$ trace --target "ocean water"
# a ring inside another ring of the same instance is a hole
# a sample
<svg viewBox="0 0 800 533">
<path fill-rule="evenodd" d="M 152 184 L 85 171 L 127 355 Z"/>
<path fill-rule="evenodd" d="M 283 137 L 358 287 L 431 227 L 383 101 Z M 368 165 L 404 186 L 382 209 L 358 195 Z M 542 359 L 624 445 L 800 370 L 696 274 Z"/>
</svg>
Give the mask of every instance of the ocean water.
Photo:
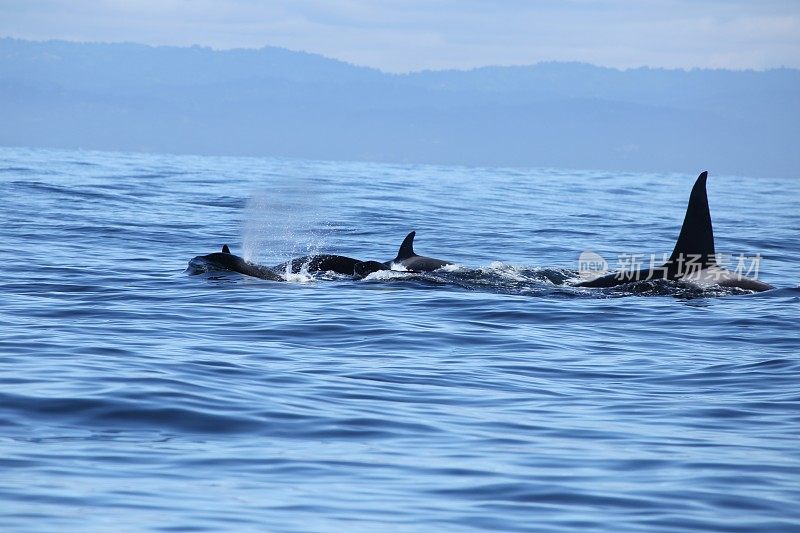
<svg viewBox="0 0 800 533">
<path fill-rule="evenodd" d="M 199 157 L 2 148 L 0 152 L 0 225 L 4 250 L 0 283 L 0 528 L 4 531 L 572 531 L 576 529 L 640 531 L 800 531 L 800 262 L 800 180 L 710 175 L 709 194 L 718 250 L 760 258 L 758 277 L 777 288 L 760 294 L 648 283 L 611 290 L 574 289 L 578 254 L 588 249 L 614 262 L 620 255 L 671 252 L 697 170 L 670 175 L 543 169 L 468 168 L 247 158 Z M 323 251 L 376 260 L 391 260 L 406 232 L 414 229 L 417 252 L 454 261 L 463 266 L 427 275 L 392 273 L 356 280 L 330 274 L 295 275 L 285 284 L 220 273 L 187 275 L 188 260 L 230 244 L 234 252 L 264 265 Z"/>
</svg>

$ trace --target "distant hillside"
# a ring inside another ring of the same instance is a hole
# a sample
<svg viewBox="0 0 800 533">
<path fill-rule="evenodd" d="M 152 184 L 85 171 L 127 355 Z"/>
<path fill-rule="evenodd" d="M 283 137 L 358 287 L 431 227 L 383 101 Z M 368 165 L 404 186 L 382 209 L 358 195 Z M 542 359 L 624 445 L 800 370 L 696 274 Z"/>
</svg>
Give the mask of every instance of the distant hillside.
<svg viewBox="0 0 800 533">
<path fill-rule="evenodd" d="M 689 71 L 642 69 L 621 71 L 582 64 L 547 63 L 526 67 L 490 67 L 467 71 L 445 71 L 392 75 L 311 54 L 275 49 L 215 51 L 207 48 L 152 47 L 133 44 L 88 44 L 0 39 L 0 145 L 15 145 L 233 155 L 272 155 L 317 158 L 503 166 L 541 166 L 695 173 L 700 169 L 757 176 L 800 176 L 800 71 L 784 69 L 763 72 L 702 70 Z"/>
</svg>

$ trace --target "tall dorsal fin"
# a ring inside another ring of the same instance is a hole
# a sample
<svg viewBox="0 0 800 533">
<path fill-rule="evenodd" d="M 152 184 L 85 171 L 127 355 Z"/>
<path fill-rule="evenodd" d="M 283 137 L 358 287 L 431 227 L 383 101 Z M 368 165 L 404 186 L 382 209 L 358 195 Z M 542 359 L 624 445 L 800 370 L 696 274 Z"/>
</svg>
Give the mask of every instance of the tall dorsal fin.
<svg viewBox="0 0 800 533">
<path fill-rule="evenodd" d="M 703 171 L 698 177 L 692 190 L 682 228 L 670 260 L 672 264 L 681 260 L 686 261 L 699 257 L 700 264 L 705 265 L 716 262 L 712 257 L 715 253 L 713 231 L 706 191 L 707 171 Z"/>
<path fill-rule="evenodd" d="M 227 244 L 224 244 L 222 248 L 222 253 L 230 254 L 231 253 L 229 248 Z"/>
<path fill-rule="evenodd" d="M 411 231 L 405 238 L 402 243 L 399 250 L 395 261 L 400 261 L 416 255 L 413 249 L 413 241 L 415 237 L 415 231 Z"/>
</svg>

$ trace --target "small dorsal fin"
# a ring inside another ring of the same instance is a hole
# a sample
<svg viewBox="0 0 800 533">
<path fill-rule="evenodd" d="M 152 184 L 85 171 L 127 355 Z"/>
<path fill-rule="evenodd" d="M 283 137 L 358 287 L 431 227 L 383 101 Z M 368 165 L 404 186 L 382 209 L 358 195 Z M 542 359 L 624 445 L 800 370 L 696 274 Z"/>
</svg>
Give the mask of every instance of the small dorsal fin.
<svg viewBox="0 0 800 533">
<path fill-rule="evenodd" d="M 704 266 L 715 262 L 715 251 L 713 231 L 706 191 L 707 171 L 703 171 L 697 179 L 691 192 L 682 228 L 670 260 L 671 265 L 681 260 L 686 261 L 692 258 L 699 258 L 700 263 Z"/>
<path fill-rule="evenodd" d="M 222 248 L 222 253 L 230 254 L 231 253 L 229 248 L 227 244 L 224 244 Z"/>
<path fill-rule="evenodd" d="M 415 237 L 415 231 L 411 231 L 405 238 L 402 243 L 400 247 L 395 261 L 400 261 L 416 255 L 413 249 L 413 241 Z"/>
</svg>

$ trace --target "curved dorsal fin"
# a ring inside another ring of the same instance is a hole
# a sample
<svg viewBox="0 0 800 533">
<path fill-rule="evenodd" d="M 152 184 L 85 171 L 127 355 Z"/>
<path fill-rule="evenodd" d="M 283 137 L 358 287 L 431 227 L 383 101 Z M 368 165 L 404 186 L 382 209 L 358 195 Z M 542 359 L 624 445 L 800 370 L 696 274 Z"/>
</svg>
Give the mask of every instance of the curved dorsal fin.
<svg viewBox="0 0 800 533">
<path fill-rule="evenodd" d="M 400 261 L 416 255 L 413 249 L 413 242 L 415 235 L 415 231 L 411 231 L 405 238 L 402 243 L 400 247 L 395 261 Z"/>
<path fill-rule="evenodd" d="M 673 264 L 677 261 L 687 261 L 691 257 L 699 258 L 700 264 L 705 265 L 715 262 L 715 251 L 713 231 L 706 191 L 707 171 L 703 171 L 698 177 L 692 190 L 682 228 L 670 260 Z"/>
<path fill-rule="evenodd" d="M 224 244 L 222 248 L 222 253 L 230 254 L 231 253 L 229 248 L 227 244 Z"/>
</svg>

